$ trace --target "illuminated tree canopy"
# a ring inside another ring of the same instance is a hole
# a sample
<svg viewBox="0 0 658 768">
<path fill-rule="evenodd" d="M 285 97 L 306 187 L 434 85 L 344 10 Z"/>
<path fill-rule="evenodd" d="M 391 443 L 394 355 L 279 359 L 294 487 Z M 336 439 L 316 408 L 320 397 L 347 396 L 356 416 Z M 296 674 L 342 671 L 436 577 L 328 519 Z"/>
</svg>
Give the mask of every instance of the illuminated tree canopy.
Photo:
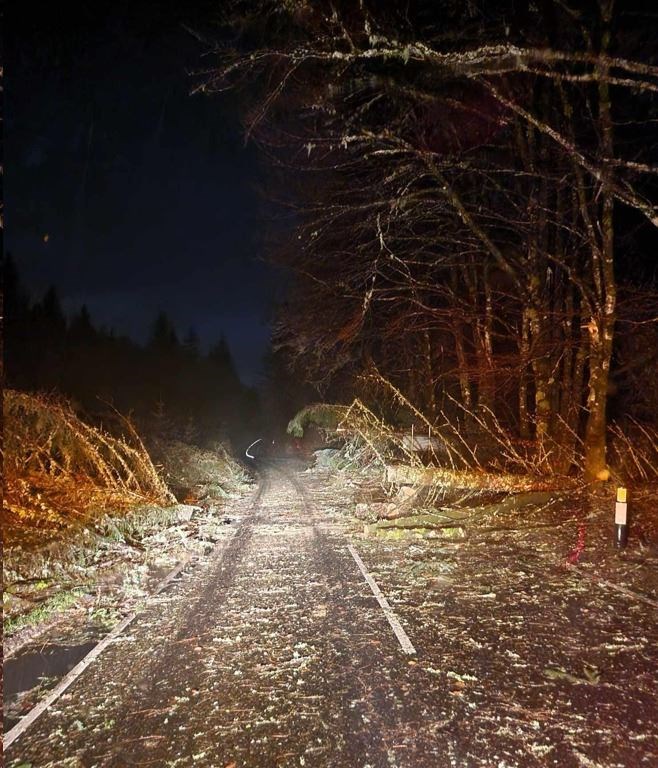
<svg viewBox="0 0 658 768">
<path fill-rule="evenodd" d="M 655 146 L 651 126 L 657 115 L 658 68 L 651 61 L 651 30 L 637 9 L 608 0 L 594 0 L 575 9 L 563 3 L 488 3 L 478 8 L 464 3 L 269 2 L 234 3 L 227 9 L 216 65 L 199 75 L 198 91 L 236 90 L 241 95 L 246 136 L 257 143 L 272 162 L 272 192 L 289 219 L 275 257 L 298 273 L 297 287 L 280 319 L 276 340 L 313 381 L 325 387 L 349 381 L 375 365 L 434 419 L 448 398 L 460 406 L 466 428 L 469 413 L 503 421 L 520 438 L 534 440 L 547 470 L 570 468 L 580 453 L 587 478 L 606 477 L 607 405 L 613 356 L 631 326 L 651 334 L 652 304 L 634 302 L 634 315 L 623 308 L 635 293 L 619 280 L 631 257 L 625 244 L 630 230 L 654 230 L 658 223 Z"/>
</svg>

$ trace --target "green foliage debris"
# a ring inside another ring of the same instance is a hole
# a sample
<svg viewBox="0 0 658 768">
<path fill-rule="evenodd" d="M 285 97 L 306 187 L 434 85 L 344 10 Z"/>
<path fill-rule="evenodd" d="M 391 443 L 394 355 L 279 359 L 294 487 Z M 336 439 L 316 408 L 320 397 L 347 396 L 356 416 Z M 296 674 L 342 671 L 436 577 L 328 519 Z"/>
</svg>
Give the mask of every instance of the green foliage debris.
<svg viewBox="0 0 658 768">
<path fill-rule="evenodd" d="M 326 432 L 335 432 L 348 409 L 343 406 L 319 403 L 307 406 L 297 413 L 293 419 L 289 422 L 287 429 L 287 433 L 292 436 L 298 438 L 302 438 L 305 432 L 309 427 L 314 426 Z"/>
</svg>

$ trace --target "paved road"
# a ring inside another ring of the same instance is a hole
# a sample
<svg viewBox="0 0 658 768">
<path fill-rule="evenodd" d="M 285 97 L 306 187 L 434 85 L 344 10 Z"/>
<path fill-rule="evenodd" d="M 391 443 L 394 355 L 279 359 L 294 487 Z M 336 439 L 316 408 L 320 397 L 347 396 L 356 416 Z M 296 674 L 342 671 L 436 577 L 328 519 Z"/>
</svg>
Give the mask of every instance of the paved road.
<svg viewBox="0 0 658 768">
<path fill-rule="evenodd" d="M 655 692 L 644 666 L 656 660 L 650 649 L 655 626 L 645 607 L 629 609 L 625 639 L 634 642 L 635 653 L 622 664 L 625 677 L 594 684 L 543 675 L 545 661 L 582 658 L 583 626 L 591 643 L 621 642 L 618 626 L 603 626 L 573 604 L 580 594 L 584 602 L 592 588 L 571 576 L 568 605 L 562 604 L 540 563 L 517 576 L 518 588 L 505 590 L 495 581 L 507 570 L 519 571 L 519 560 L 483 549 L 471 552 L 472 574 L 453 581 L 449 595 L 408 590 L 399 578 L 399 550 L 356 541 L 367 565 L 375 569 L 380 556 L 382 588 L 391 595 L 418 653 L 416 658 L 404 653 L 348 550 L 348 523 L 330 513 L 332 488 L 283 461 L 264 465 L 257 491 L 231 511 L 240 521 L 207 562 L 189 570 L 161 596 L 153 601 L 125 633 L 7 752 L 7 765 L 84 767 L 101 766 L 202 766 L 206 767 L 330 766 L 352 768 L 475 766 L 649 766 L 656 757 Z M 623 686 L 634 681 L 637 693 L 628 706 L 618 707 L 620 679 Z M 616 612 L 628 610 L 615 595 L 608 599 Z"/>
</svg>

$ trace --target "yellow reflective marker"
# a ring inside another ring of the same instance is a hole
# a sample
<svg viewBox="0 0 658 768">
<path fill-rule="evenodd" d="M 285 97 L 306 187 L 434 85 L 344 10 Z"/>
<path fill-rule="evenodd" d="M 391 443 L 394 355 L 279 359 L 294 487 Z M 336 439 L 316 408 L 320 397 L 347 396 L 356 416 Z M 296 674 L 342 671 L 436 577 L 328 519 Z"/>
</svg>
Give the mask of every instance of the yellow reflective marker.
<svg viewBox="0 0 658 768">
<path fill-rule="evenodd" d="M 628 502 L 627 501 L 627 489 L 623 487 L 619 487 L 617 490 L 617 502 L 624 503 Z"/>
</svg>

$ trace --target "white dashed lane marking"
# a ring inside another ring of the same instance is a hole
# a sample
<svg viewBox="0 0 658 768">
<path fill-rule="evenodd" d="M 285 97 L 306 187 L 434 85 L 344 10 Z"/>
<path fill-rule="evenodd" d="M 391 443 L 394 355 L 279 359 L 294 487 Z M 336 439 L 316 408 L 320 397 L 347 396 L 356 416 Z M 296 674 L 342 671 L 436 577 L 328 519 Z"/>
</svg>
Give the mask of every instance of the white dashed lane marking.
<svg viewBox="0 0 658 768">
<path fill-rule="evenodd" d="M 402 627 L 396 615 L 390 605 L 373 578 L 368 571 L 360 556 L 351 544 L 347 547 L 377 600 L 385 615 L 404 652 L 408 654 L 416 654 L 416 651 L 408 636 Z"/>
</svg>

